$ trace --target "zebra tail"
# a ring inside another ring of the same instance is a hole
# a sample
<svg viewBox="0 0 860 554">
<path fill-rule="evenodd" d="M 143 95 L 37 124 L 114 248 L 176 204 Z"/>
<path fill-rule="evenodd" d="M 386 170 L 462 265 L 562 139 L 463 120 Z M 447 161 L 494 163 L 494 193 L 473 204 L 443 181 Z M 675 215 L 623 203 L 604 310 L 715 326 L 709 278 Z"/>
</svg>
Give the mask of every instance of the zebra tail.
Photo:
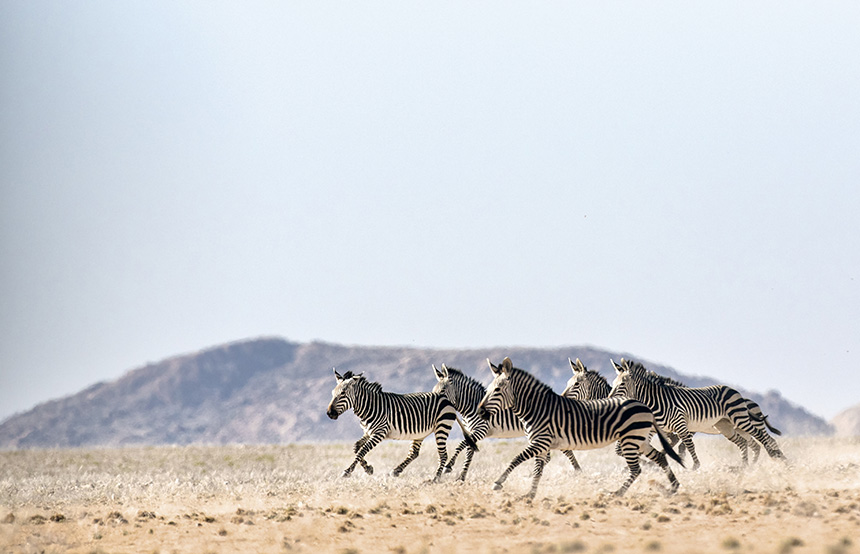
<svg viewBox="0 0 860 554">
<path fill-rule="evenodd" d="M 754 420 L 758 422 L 763 422 L 770 431 L 776 435 L 781 436 L 781 431 L 770 424 L 768 420 L 768 416 L 764 415 L 760 415 L 750 412 L 749 411 L 749 416 Z"/>
<path fill-rule="evenodd" d="M 655 422 L 654 428 L 664 451 L 667 455 L 683 467 L 685 467 L 684 462 L 672 447 L 668 440 L 664 434 L 659 427 Z"/>
<path fill-rule="evenodd" d="M 470 449 L 476 452 L 479 450 L 476 442 L 463 424 L 459 417 L 456 417 L 457 421 L 463 433 L 466 442 Z"/>
<path fill-rule="evenodd" d="M 776 435 L 781 436 L 781 433 L 782 434 L 780 430 L 772 426 L 768 421 L 768 416 L 763 416 L 763 420 L 767 428 Z"/>
</svg>

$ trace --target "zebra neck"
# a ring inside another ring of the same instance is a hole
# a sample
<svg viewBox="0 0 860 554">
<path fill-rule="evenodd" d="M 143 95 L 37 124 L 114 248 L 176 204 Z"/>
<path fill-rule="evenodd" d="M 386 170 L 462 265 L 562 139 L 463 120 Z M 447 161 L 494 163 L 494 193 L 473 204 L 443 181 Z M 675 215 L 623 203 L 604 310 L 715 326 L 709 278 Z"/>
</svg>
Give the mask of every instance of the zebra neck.
<svg viewBox="0 0 860 554">
<path fill-rule="evenodd" d="M 467 389 L 462 389 L 458 397 L 458 405 L 454 407 L 464 416 L 462 417 L 469 419 L 477 417 L 478 413 L 477 409 L 479 404 L 485 393 L 485 390 L 480 390 L 476 388 L 471 388 Z"/>
<path fill-rule="evenodd" d="M 594 390 L 595 390 L 592 398 L 596 399 L 605 398 L 609 396 L 611 389 L 607 383 L 603 382 L 596 385 Z"/>
<path fill-rule="evenodd" d="M 371 417 L 377 410 L 373 409 L 380 404 L 381 397 L 384 393 L 363 389 L 358 391 L 354 396 L 353 406 L 354 412 L 361 421 L 365 421 Z"/>
<path fill-rule="evenodd" d="M 514 393 L 515 402 L 512 408 L 515 415 L 520 419 L 524 421 L 530 421 L 534 419 L 536 413 L 543 409 L 546 403 L 550 401 L 549 394 L 538 388 L 533 388 L 520 395 Z"/>
<path fill-rule="evenodd" d="M 641 398 L 645 397 L 653 399 L 661 399 L 669 396 L 673 396 L 674 389 L 671 387 L 653 382 L 647 379 L 637 379 L 637 387 L 638 397 Z"/>
</svg>

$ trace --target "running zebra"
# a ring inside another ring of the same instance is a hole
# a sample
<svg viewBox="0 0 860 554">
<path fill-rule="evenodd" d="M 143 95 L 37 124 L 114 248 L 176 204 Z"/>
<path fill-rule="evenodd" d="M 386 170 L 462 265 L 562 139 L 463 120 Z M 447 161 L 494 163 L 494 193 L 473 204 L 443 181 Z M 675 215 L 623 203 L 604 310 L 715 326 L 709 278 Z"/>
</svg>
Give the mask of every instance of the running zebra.
<svg viewBox="0 0 860 554">
<path fill-rule="evenodd" d="M 568 397 L 581 400 L 604 398 L 609 396 L 611 387 L 607 381 L 600 373 L 587 369 L 578 358 L 575 362 L 569 360 L 573 374 L 562 394 Z M 744 465 L 748 463 L 747 446 L 753 451 L 753 463 L 759 459 L 761 445 L 743 430 L 735 428 L 734 431 L 736 435 L 728 439 L 734 443 L 740 448 Z M 781 435 L 781 431 L 771 425 L 756 402 L 749 399 L 745 399 L 752 419 L 753 425 L 764 430 L 763 426 L 777 435 Z M 660 375 L 652 371 L 647 371 L 648 378 L 655 379 L 667 385 L 681 387 L 687 387 L 683 383 L 665 376 Z M 681 438 L 676 434 L 667 432 L 667 437 L 674 447 Z M 678 454 L 683 458 L 687 449 L 682 442 L 678 448 Z M 705 434 L 721 434 L 716 427 L 701 432 Z"/>
<path fill-rule="evenodd" d="M 642 402 L 618 398 L 584 402 L 563 397 L 528 372 L 514 367 L 510 359 L 505 357 L 500 367 L 488 362 L 495 378 L 478 406 L 478 413 L 487 420 L 502 410 L 510 409 L 523 421 L 529 444 L 510 464 L 495 483 L 493 488 L 499 490 L 511 472 L 524 461 L 535 458 L 532 486 L 527 498 L 533 499 L 550 449 L 565 449 L 582 450 L 599 448 L 617 442 L 630 471 L 629 478 L 615 494 L 622 495 L 641 473 L 639 457 L 644 456 L 658 464 L 666 473 L 674 493 L 680 486 L 666 459 L 666 454 L 683 466 L 681 461 L 659 428 L 652 412 Z M 655 450 L 648 441 L 656 433 L 666 453 Z"/>
<path fill-rule="evenodd" d="M 518 419 L 511 409 L 504 410 L 495 414 L 488 420 L 481 418 L 478 414 L 478 404 L 486 393 L 486 389 L 481 383 L 458 370 L 442 364 L 441 370 L 432 365 L 437 381 L 431 392 L 445 395 L 463 417 L 465 428 L 469 430 L 475 443 L 486 437 L 505 438 L 522 437 L 525 433 L 522 422 Z M 460 452 L 469 445 L 464 439 L 458 444 L 446 466 L 445 471 L 450 472 Z M 474 452 L 471 448 L 466 451 L 466 459 L 459 480 L 465 480 Z M 565 453 L 576 471 L 581 469 L 572 451 L 566 449 Z"/>
<path fill-rule="evenodd" d="M 698 388 L 688 388 L 667 383 L 664 378 L 656 378 L 639 363 L 631 363 L 622 359 L 621 365 L 613 363 L 617 373 L 609 398 L 622 396 L 638 400 L 649 406 L 660 424 L 666 431 L 678 435 L 693 459 L 693 469 L 701 467 L 692 440 L 692 432 L 712 433 L 714 428 L 741 449 L 746 463 L 746 436 L 750 436 L 761 444 L 772 458 L 785 458 L 774 439 L 763 428 L 764 418 L 753 414 L 746 400 L 735 389 L 722 385 Z"/>
<path fill-rule="evenodd" d="M 332 399 L 327 408 L 328 417 L 335 420 L 351 407 L 360 421 L 365 434 L 354 445 L 355 459 L 343 472 L 343 477 L 348 477 L 359 463 L 368 474 L 373 474 L 373 468 L 364 459 L 367 453 L 384 439 L 399 439 L 412 440 L 411 450 L 406 459 L 392 471 L 392 476 L 399 476 L 408 464 L 417 458 L 422 442 L 429 434 L 434 433 L 440 462 L 433 481 L 438 481 L 447 461 L 447 437 L 457 417 L 455 408 L 445 396 L 430 392 L 400 394 L 383 392 L 381 384 L 367 381 L 361 373 L 356 375 L 348 371 L 342 376 L 334 370 L 337 383 L 332 392 Z M 464 428 L 464 436 L 469 447 L 477 451 L 478 447 Z"/>
</svg>

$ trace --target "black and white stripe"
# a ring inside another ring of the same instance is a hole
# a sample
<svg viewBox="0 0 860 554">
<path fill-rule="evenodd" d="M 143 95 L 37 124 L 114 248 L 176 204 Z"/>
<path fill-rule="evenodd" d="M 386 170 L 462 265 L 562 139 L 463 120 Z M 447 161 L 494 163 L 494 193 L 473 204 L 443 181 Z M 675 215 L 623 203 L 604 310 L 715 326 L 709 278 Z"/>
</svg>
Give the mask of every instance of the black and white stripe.
<svg viewBox="0 0 860 554">
<path fill-rule="evenodd" d="M 553 449 L 585 450 L 599 448 L 618 442 L 621 454 L 625 459 L 631 474 L 616 494 L 622 495 L 641 473 L 639 457 L 644 456 L 658 464 L 666 473 L 673 492 L 677 490 L 679 484 L 666 460 L 666 453 L 680 464 L 682 462 L 658 427 L 654 415 L 648 407 L 640 402 L 621 398 L 587 401 L 578 401 L 561 396 L 529 373 L 513 367 L 511 360 L 507 357 L 500 366 L 490 365 L 495 378 L 477 408 L 482 417 L 489 418 L 500 410 L 511 409 L 523 421 L 529 444 L 510 464 L 495 483 L 493 488 L 500 489 L 512 470 L 525 460 L 535 457 L 535 465 L 529 498 L 534 498 L 549 451 Z M 651 447 L 649 440 L 653 433 L 657 433 L 665 454 Z"/>
<path fill-rule="evenodd" d="M 361 464 L 368 474 L 372 474 L 373 468 L 364 459 L 367 453 L 384 439 L 412 440 L 411 452 L 404 461 L 393 470 L 393 475 L 397 476 L 417 457 L 423 440 L 434 432 L 440 462 L 433 480 L 438 480 L 444 468 L 447 457 L 447 437 L 457 417 L 455 408 L 444 395 L 428 392 L 401 394 L 383 392 L 381 384 L 367 381 L 362 374 L 353 375 L 350 371 L 342 376 L 335 371 L 337 383 L 332 393 L 332 399 L 326 412 L 329 418 L 336 419 L 348 409 L 353 409 L 364 430 L 364 434 L 354 445 L 355 459 L 343 472 L 343 476 L 349 476 L 357 464 Z M 467 444 L 476 451 L 477 447 L 468 432 L 464 430 Z"/>
<path fill-rule="evenodd" d="M 478 413 L 478 405 L 486 392 L 484 385 L 455 368 L 449 368 L 443 363 L 441 369 L 433 368 L 437 381 L 432 392 L 445 395 L 452 403 L 463 418 L 464 427 L 471 433 L 472 439 L 476 442 L 488 437 L 501 438 L 512 438 L 524 436 L 525 432 L 523 425 L 512 409 L 502 410 L 492 415 L 489 420 L 481 418 Z M 446 467 L 446 472 L 451 470 L 459 454 L 469 444 L 464 439 L 456 447 Z M 464 481 L 474 454 L 473 449 L 466 449 L 466 459 L 459 479 Z M 580 467 L 572 451 L 568 450 L 564 453 L 577 471 Z"/>
<path fill-rule="evenodd" d="M 689 388 L 648 371 L 640 364 L 623 360 L 620 365 L 612 362 L 616 369 L 617 374 L 609 397 L 627 397 L 641 401 L 651 408 L 660 425 L 668 432 L 677 434 L 691 455 L 694 463 L 693 470 L 700 466 L 691 435 L 696 432 L 713 434 L 715 430 L 740 447 L 746 463 L 746 445 L 754 440 L 759 442 L 772 458 L 785 458 L 775 441 L 767 432 L 764 426 L 780 434 L 766 422 L 758 405 L 746 399 L 733 388 L 722 385 L 698 388 Z"/>
</svg>

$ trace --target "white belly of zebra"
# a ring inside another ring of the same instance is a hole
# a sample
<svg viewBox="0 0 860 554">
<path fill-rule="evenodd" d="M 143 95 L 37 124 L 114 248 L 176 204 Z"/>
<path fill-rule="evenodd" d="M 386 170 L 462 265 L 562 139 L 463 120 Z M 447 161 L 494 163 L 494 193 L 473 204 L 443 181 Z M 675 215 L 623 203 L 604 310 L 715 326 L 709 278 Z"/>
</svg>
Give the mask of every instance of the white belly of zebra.
<svg viewBox="0 0 860 554">
<path fill-rule="evenodd" d="M 709 418 L 698 421 L 688 421 L 687 423 L 689 432 L 694 433 L 715 434 L 719 434 L 719 431 L 713 426 L 723 418 L 721 417 L 712 417 L 714 418 Z"/>
</svg>

